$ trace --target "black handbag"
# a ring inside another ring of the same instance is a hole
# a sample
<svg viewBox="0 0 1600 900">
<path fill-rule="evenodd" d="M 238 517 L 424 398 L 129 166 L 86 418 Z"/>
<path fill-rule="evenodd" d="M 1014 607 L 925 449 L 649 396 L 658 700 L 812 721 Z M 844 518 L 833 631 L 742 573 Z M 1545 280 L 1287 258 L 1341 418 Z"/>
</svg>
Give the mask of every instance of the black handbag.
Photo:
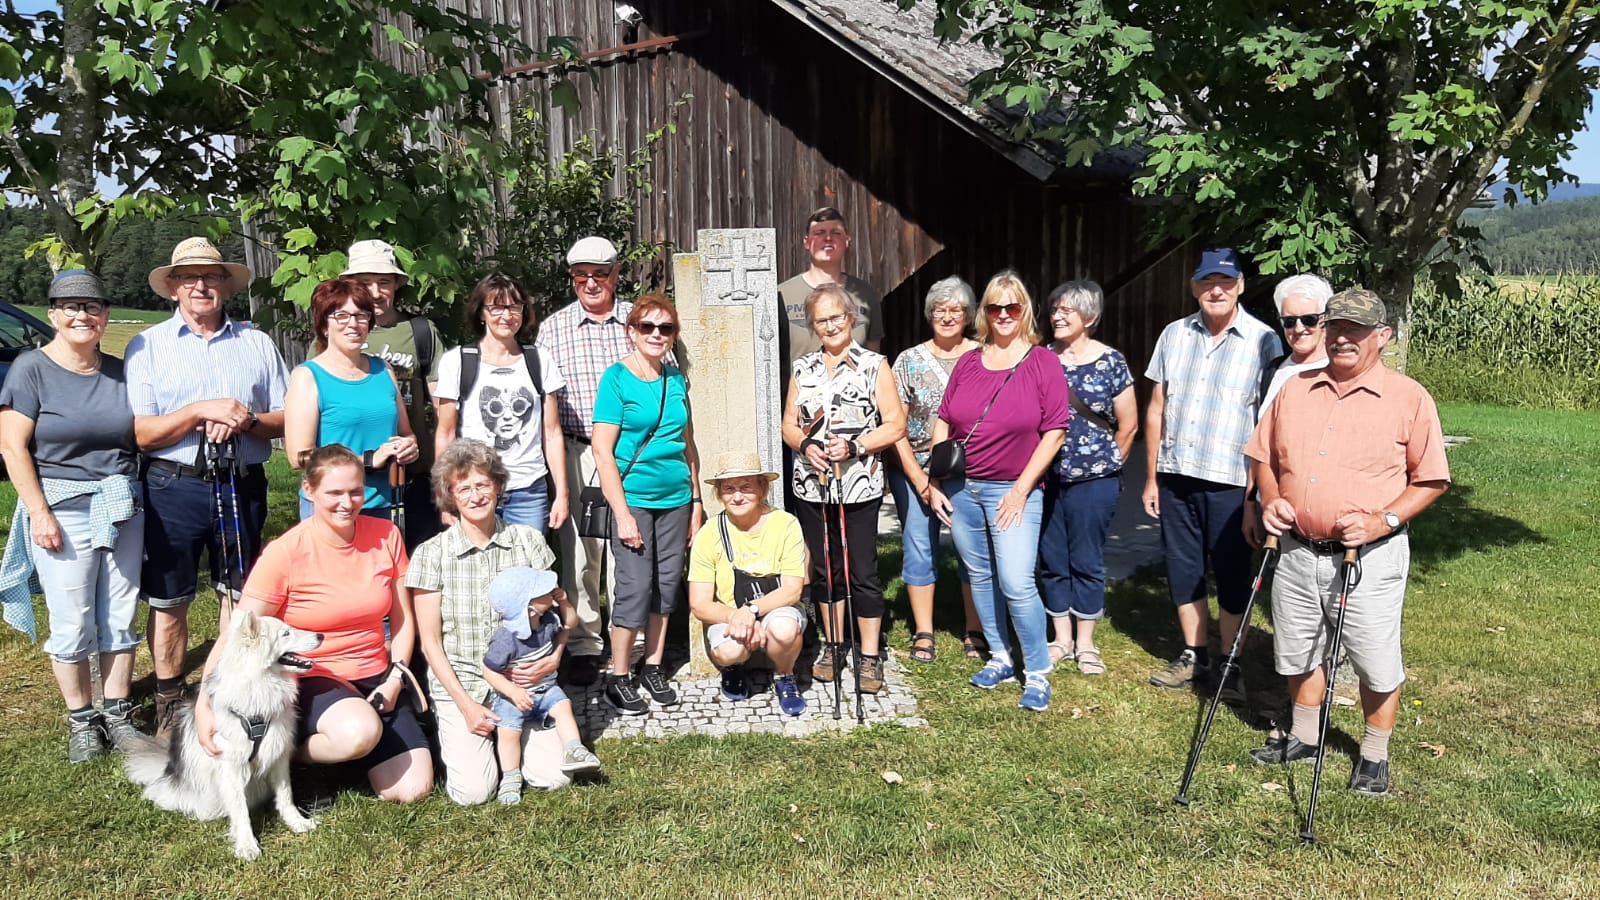
<svg viewBox="0 0 1600 900">
<path fill-rule="evenodd" d="M 948 439 L 931 446 L 927 471 L 931 479 L 944 480 L 964 477 L 966 469 L 965 444 L 969 441 L 1020 366 L 1022 359 L 1012 368 L 971 429 L 965 438 L 958 440 Z"/>
<path fill-rule="evenodd" d="M 580 537 L 610 540 L 614 530 L 613 513 L 601 487 L 597 485 L 585 485 L 579 492 L 579 508 L 577 516 L 577 531 Z M 661 376 L 662 386 L 661 402 L 657 421 L 648 432 L 619 478 L 624 481 L 642 454 L 643 450 L 656 433 L 664 417 L 664 407 L 667 391 L 666 374 L 664 369 Z"/>
<path fill-rule="evenodd" d="M 718 515 L 718 525 L 723 551 L 733 573 L 734 591 L 733 601 L 736 607 L 743 607 L 777 591 L 781 585 L 781 577 L 777 574 L 764 576 L 756 575 L 739 568 L 734 562 L 734 553 L 728 529 L 728 521 L 726 512 Z"/>
</svg>

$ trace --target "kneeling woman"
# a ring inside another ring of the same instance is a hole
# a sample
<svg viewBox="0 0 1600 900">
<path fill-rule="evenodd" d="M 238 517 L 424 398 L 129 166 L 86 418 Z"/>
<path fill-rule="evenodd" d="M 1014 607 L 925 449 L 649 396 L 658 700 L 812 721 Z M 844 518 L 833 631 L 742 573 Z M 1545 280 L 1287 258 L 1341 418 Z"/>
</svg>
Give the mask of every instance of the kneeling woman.
<svg viewBox="0 0 1600 900">
<path fill-rule="evenodd" d="M 797 717 L 807 707 L 794 678 L 794 665 L 801 648 L 806 615 L 800 605 L 806 570 L 806 549 L 799 521 L 792 515 L 772 508 L 766 500 L 770 484 L 778 475 L 765 469 L 755 453 L 724 452 L 718 456 L 714 473 L 705 482 L 714 489 L 725 511 L 697 533 L 691 550 L 688 576 L 691 613 L 707 627 L 705 644 L 710 660 L 722 670 L 722 694 L 728 700 L 739 700 L 749 696 L 744 664 L 754 652 L 764 651 L 774 665 L 774 692 L 783 713 Z"/>
<path fill-rule="evenodd" d="M 411 657 L 416 632 L 409 595 L 402 582 L 408 563 L 401 533 L 390 521 L 360 515 L 366 487 L 361 458 L 337 444 L 316 448 L 306 459 L 303 492 L 312 504 L 314 514 L 267 545 L 245 584 L 240 607 L 260 615 L 277 616 L 293 627 L 324 634 L 324 643 L 306 655 L 315 665 L 300 681 L 298 732 L 302 741 L 300 758 L 316 765 L 360 761 L 378 798 L 392 802 L 413 802 L 426 797 L 433 784 L 429 745 L 410 706 L 400 702 L 405 683 L 403 661 Z M 196 728 L 203 746 L 214 754 L 214 723 L 205 691 L 196 702 Z M 206 665 L 207 676 L 221 656 L 228 636 L 220 635 Z M 385 642 L 384 618 L 388 618 L 392 638 Z"/>
</svg>

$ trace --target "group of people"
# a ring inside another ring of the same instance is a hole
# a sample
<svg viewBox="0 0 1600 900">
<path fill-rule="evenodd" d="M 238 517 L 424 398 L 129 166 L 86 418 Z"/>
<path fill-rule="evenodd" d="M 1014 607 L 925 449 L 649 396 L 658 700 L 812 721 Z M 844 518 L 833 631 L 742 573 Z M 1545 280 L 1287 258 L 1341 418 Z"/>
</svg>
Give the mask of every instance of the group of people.
<svg viewBox="0 0 1600 900">
<path fill-rule="evenodd" d="M 720 453 L 703 472 L 685 377 L 673 352 L 681 322 L 666 296 L 618 300 L 619 253 L 604 237 L 581 238 L 565 256 L 577 299 L 534 327 L 532 302 L 513 278 L 491 274 L 473 288 L 462 311 L 478 341 L 446 350 L 434 322 L 400 315 L 394 300 L 408 279 L 389 244 L 358 241 L 343 275 L 317 286 L 309 309 L 316 354 L 290 373 L 269 338 L 225 313 L 250 273 L 200 237 L 180 243 L 149 284 L 176 303 L 174 316 L 133 339 L 123 361 L 99 353 L 111 309 L 102 283 L 86 270 L 61 272 L 48 290 L 54 340 L 17 361 L 0 392 L 0 446 L 20 498 L 0 578 L 7 620 L 32 628 L 29 586 L 42 587 L 51 623 L 46 647 L 69 715 L 69 759 L 89 760 L 135 732 L 130 691 L 138 598 L 147 601 L 158 721 L 183 696 L 188 617 L 203 554 L 222 600 L 218 659 L 233 605 L 327 636 L 300 684 L 301 761 L 361 765 L 379 798 L 411 802 L 432 790 L 435 756 L 418 714 L 431 710 L 448 794 L 457 803 L 516 802 L 524 785 L 555 788 L 600 765 L 581 740 L 562 686 L 594 685 L 619 715 L 680 702 L 663 664 L 667 621 L 683 591 L 730 701 L 751 694 L 746 662 L 763 653 L 773 666 L 772 696 L 785 715 L 805 712 L 798 667 L 825 681 L 847 666 L 864 692 L 882 689 L 884 596 L 876 552 L 878 510 L 888 489 L 901 521 L 914 662 L 935 659 L 933 604 L 942 526 L 953 536 L 976 688 L 1018 683 L 1022 709 L 1048 709 L 1053 668 L 1068 662 L 1090 677 L 1107 671 L 1093 634 L 1105 610 L 1104 545 L 1138 423 L 1134 380 L 1124 355 L 1093 338 L 1106 298 L 1094 281 L 1067 281 L 1048 294 L 1043 335 L 1028 288 L 1012 270 L 992 277 L 979 297 L 958 277 L 934 284 L 923 307 L 934 336 L 890 361 L 876 350 L 882 326 L 878 294 L 842 269 L 850 238 L 838 210 L 822 208 L 806 224 L 811 268 L 780 286 L 790 362 L 782 429 L 788 452 L 782 475 L 750 453 Z M 1191 283 L 1200 311 L 1166 328 L 1149 367 L 1147 512 L 1159 516 L 1185 649 L 1152 683 L 1181 688 L 1207 677 L 1205 566 L 1216 574 L 1225 643 L 1238 633 L 1252 542 L 1280 533 L 1287 548 L 1274 602 L 1312 607 L 1295 619 L 1280 611 L 1277 662 L 1296 696 L 1294 731 L 1255 753 L 1263 761 L 1295 761 L 1316 745 L 1300 703 L 1320 690 L 1320 604 L 1334 548 L 1363 545 L 1372 613 L 1353 616 L 1348 640 L 1370 715 L 1361 765 L 1384 763 L 1399 679 L 1398 625 L 1406 562 L 1403 526 L 1448 483 L 1433 404 L 1415 383 L 1376 364 L 1386 332 L 1381 302 L 1361 291 L 1337 296 L 1312 275 L 1284 281 L 1276 297 L 1293 353 L 1284 358 L 1276 334 L 1237 305 L 1244 281 L 1232 251 L 1207 251 Z M 267 460 L 278 437 L 302 478 L 299 523 L 263 548 Z M 88 657 L 100 653 L 102 709 L 93 706 Z M 212 747 L 205 691 L 195 714 L 201 743 Z M 708 521 L 701 486 L 713 490 L 722 511 Z M 792 514 L 768 503 L 779 480 Z"/>
</svg>

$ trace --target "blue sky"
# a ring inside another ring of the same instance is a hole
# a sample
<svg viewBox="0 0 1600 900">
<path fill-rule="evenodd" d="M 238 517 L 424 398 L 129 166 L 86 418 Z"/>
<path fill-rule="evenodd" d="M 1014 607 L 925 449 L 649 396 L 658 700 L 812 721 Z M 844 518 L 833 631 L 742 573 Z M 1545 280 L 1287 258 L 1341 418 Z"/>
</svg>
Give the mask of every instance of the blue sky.
<svg viewBox="0 0 1600 900">
<path fill-rule="evenodd" d="M 1576 151 L 1569 161 L 1568 169 L 1586 184 L 1600 184 L 1600 129 L 1600 94 L 1593 96 L 1585 130 L 1576 136 Z M 59 5 L 53 0 L 15 0 L 16 7 L 23 12 L 34 12 L 48 8 L 55 8 Z"/>
</svg>

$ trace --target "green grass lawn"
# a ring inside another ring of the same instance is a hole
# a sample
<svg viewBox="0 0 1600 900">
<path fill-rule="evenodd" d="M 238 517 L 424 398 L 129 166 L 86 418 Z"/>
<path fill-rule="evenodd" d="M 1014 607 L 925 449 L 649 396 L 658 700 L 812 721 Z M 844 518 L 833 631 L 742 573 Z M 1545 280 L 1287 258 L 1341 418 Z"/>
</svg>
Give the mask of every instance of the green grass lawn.
<svg viewBox="0 0 1600 900">
<path fill-rule="evenodd" d="M 1416 524 L 1405 648 L 1410 676 L 1393 742 L 1394 796 L 1359 800 L 1343 788 L 1361 719 L 1356 708 L 1338 707 L 1314 848 L 1297 842 L 1311 771 L 1254 768 L 1243 756 L 1274 709 L 1220 714 L 1187 811 L 1171 803 L 1201 707 L 1196 697 L 1146 687 L 1147 674 L 1178 649 L 1162 578 L 1151 572 L 1113 588 L 1102 642 L 1110 674 L 1095 681 L 1061 672 L 1048 714 L 1019 712 L 1015 685 L 987 693 L 966 687 L 953 591 L 942 597 L 938 662 L 914 673 L 928 729 L 887 728 L 797 741 L 765 736 L 600 742 L 609 783 L 526 797 L 519 808 L 456 809 L 441 794 L 411 808 L 388 807 L 362 794 L 344 794 L 308 836 L 266 822 L 260 861 L 237 863 L 219 823 L 196 824 L 148 806 L 110 760 L 74 767 L 64 761 L 64 713 L 41 652 L 10 631 L 1 636 L 0 853 L 8 896 L 151 895 L 346 896 L 467 895 L 956 896 L 1585 896 L 1600 873 L 1600 743 L 1594 681 L 1600 622 L 1590 602 L 1600 575 L 1600 533 L 1593 504 L 1600 482 L 1600 423 L 1591 415 L 1446 405 L 1445 429 L 1474 439 L 1450 453 L 1458 486 Z M 1284 697 L 1258 634 L 1245 669 L 1260 706 L 1275 707 Z M 890 581 L 897 653 L 908 645 L 898 581 Z M 276 526 L 288 524 L 289 496 L 285 487 Z M 884 770 L 899 772 L 904 784 L 886 784 Z M 884 553 L 886 576 L 899 554 Z"/>
<path fill-rule="evenodd" d="M 120 357 L 131 339 L 151 325 L 171 317 L 171 310 L 142 310 L 123 307 L 112 307 L 111 319 L 101 344 L 103 351 Z M 20 306 L 19 308 L 48 323 L 48 308 L 41 306 Z"/>
</svg>

